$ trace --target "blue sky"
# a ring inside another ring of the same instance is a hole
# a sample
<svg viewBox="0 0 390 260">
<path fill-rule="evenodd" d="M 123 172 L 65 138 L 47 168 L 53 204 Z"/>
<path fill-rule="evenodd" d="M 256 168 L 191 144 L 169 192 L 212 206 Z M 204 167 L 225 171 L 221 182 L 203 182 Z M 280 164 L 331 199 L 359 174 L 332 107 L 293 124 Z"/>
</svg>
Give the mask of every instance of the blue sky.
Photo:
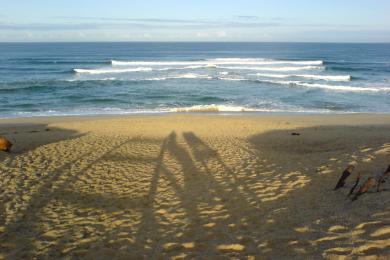
<svg viewBox="0 0 390 260">
<path fill-rule="evenodd" d="M 146 0 L 140 1 L 108 0 L 0 0 L 0 41 L 156 41 L 233 41 L 332 42 L 390 42 L 390 0 L 326 0 L 322 1 L 306 0 L 207 0 Z"/>
</svg>

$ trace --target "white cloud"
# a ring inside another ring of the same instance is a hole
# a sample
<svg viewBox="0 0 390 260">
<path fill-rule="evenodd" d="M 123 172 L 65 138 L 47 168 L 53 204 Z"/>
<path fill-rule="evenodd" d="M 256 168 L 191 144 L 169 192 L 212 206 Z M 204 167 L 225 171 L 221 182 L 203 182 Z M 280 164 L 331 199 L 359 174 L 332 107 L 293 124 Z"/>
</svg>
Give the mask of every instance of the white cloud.
<svg viewBox="0 0 390 260">
<path fill-rule="evenodd" d="M 227 36 L 227 35 L 226 31 L 218 31 L 216 34 L 217 37 L 219 38 L 223 38 Z"/>
<path fill-rule="evenodd" d="M 201 38 L 205 38 L 209 37 L 209 34 L 205 32 L 197 32 L 196 37 Z"/>
</svg>

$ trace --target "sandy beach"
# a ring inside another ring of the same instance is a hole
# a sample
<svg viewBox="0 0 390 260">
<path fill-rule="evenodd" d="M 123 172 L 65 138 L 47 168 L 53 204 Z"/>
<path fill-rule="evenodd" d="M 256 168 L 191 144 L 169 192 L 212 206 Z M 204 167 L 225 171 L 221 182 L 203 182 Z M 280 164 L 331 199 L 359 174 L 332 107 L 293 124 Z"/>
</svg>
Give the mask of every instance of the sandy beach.
<svg viewBox="0 0 390 260">
<path fill-rule="evenodd" d="M 11 153 L 0 153 L 0 259 L 50 259 L 69 258 L 104 259 L 108 258 L 131 259 L 226 259 L 353 259 L 372 256 L 366 259 L 388 259 L 390 255 L 390 191 L 365 194 L 352 203 L 346 196 L 355 179 L 355 172 L 347 181 L 347 188 L 332 191 L 347 164 L 356 163 L 356 172 L 361 172 L 364 179 L 385 170 L 390 163 L 390 116 L 357 114 L 343 115 L 264 115 L 232 116 L 176 114 L 155 116 L 72 117 L 13 119 L 0 119 L 0 134 L 15 143 Z"/>
</svg>

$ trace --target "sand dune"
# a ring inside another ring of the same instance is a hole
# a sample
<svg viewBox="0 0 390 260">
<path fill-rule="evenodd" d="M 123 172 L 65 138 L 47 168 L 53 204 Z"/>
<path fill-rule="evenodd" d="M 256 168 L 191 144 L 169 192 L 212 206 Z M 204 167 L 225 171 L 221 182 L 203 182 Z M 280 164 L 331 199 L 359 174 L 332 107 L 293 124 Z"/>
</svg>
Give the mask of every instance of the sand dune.
<svg viewBox="0 0 390 260">
<path fill-rule="evenodd" d="M 321 116 L 254 116 L 242 117 L 174 115 L 168 116 L 79 118 L 75 117 L 7 120 L 0 121 L 0 133 L 14 142 L 15 146 L 11 154 L 0 153 L 0 259 L 53 258 L 69 257 L 76 258 L 189 259 L 193 258 L 292 259 L 333 259 L 369 256 L 385 259 L 390 256 L 390 206 L 389 191 L 367 194 L 352 203 L 345 197 L 349 190 L 331 191 L 341 171 L 349 162 L 356 162 L 364 177 L 383 171 L 390 162 L 390 117 L 377 115 Z M 291 132 L 299 132 L 301 136 L 292 136 Z"/>
</svg>

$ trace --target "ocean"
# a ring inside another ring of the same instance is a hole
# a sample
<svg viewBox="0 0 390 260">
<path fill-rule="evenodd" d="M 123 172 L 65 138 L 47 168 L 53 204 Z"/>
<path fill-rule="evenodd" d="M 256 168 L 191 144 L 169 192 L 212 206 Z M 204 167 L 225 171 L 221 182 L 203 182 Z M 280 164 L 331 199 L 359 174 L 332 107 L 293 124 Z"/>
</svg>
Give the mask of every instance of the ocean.
<svg viewBox="0 0 390 260">
<path fill-rule="evenodd" d="M 380 113 L 390 113 L 390 44 L 342 44 L 320 43 L 0 43 L 0 118 L 41 116 L 169 113 L 200 112 L 236 113 L 257 112 L 307 113 L 352 113 L 357 112 Z"/>
</svg>

